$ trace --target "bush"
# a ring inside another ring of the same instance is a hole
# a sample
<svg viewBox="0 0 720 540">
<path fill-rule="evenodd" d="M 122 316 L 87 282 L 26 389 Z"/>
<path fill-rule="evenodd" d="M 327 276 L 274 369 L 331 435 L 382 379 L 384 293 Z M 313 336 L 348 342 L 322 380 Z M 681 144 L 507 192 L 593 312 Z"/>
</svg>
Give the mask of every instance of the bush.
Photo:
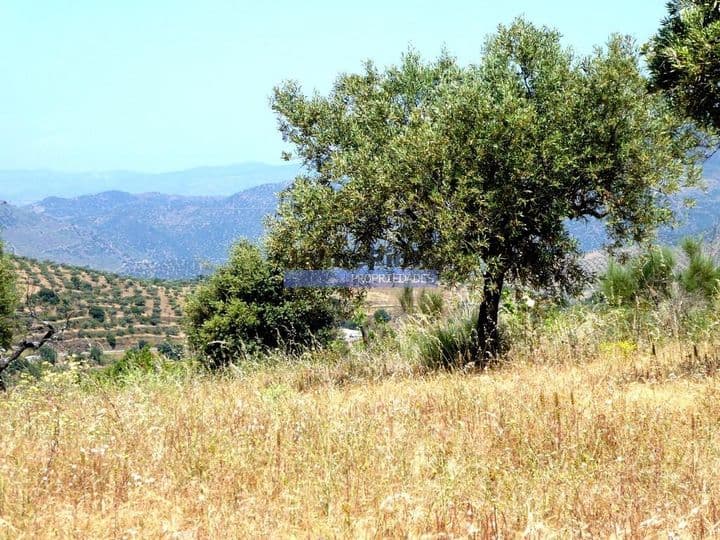
<svg viewBox="0 0 720 540">
<path fill-rule="evenodd" d="M 608 303 L 618 306 L 632 302 L 636 296 L 638 289 L 638 285 L 636 277 L 630 267 L 620 264 L 610 259 L 608 267 L 604 275 L 600 279 L 600 286 L 602 294 Z"/>
<path fill-rule="evenodd" d="M 95 320 L 101 323 L 105 321 L 105 311 L 101 307 L 97 306 L 91 306 L 88 311 L 89 316 Z"/>
<path fill-rule="evenodd" d="M 167 358 L 171 360 L 179 360 L 183 357 L 184 353 L 184 347 L 180 344 L 175 344 L 168 341 L 164 341 L 157 345 L 157 351 L 161 354 Z"/>
<path fill-rule="evenodd" d="M 106 337 L 106 340 L 109 346 L 114 350 L 117 345 L 117 338 L 115 334 L 113 333 L 108 333 Z"/>
<path fill-rule="evenodd" d="M 384 308 L 380 308 L 374 312 L 373 316 L 374 322 L 381 324 L 390 322 L 392 318 L 388 311 Z"/>
<path fill-rule="evenodd" d="M 113 381 L 117 382 L 134 372 L 146 373 L 154 371 L 156 360 L 147 346 L 140 349 L 131 349 L 126 352 L 121 359 L 115 362 L 102 371 L 103 376 Z"/>
<path fill-rule="evenodd" d="M 269 349 L 280 349 L 291 352 L 316 344 L 325 344 L 335 335 L 333 328 L 346 311 L 344 302 L 327 289 L 285 289 L 283 281 L 283 270 L 275 263 L 265 258 L 257 247 L 243 240 L 233 248 L 229 262 L 221 268 L 188 299 L 186 310 L 188 339 L 191 347 L 205 359 L 208 366 L 215 368 L 251 354 Z"/>
<path fill-rule="evenodd" d="M 33 295 L 33 299 L 40 303 L 48 305 L 58 305 L 60 302 L 60 298 L 54 290 L 44 287 L 37 292 Z"/>
<path fill-rule="evenodd" d="M 96 346 L 92 346 L 89 352 L 90 357 L 91 361 L 95 364 L 100 364 L 102 363 L 103 355 L 103 350 Z"/>
<path fill-rule="evenodd" d="M 424 364 L 433 369 L 460 367 L 471 361 L 473 353 L 478 348 L 477 331 L 477 314 L 464 313 L 444 324 L 433 327 L 418 335 L 417 342 L 421 358 Z"/>
<path fill-rule="evenodd" d="M 715 264 L 712 258 L 703 253 L 702 246 L 698 240 L 687 238 L 682 242 L 682 248 L 689 260 L 687 268 L 680 273 L 679 280 L 685 290 L 690 293 L 698 294 L 707 298 L 711 298 L 717 294 L 720 281 L 720 269 Z"/>
</svg>

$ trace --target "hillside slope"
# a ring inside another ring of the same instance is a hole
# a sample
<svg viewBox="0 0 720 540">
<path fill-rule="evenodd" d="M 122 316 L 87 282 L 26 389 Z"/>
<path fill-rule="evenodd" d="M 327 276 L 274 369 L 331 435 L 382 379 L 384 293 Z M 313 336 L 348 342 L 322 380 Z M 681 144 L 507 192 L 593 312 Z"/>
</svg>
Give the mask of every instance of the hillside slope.
<svg viewBox="0 0 720 540">
<path fill-rule="evenodd" d="M 19 288 L 26 301 L 23 311 L 28 312 L 28 302 L 45 320 L 64 321 L 69 317 L 69 326 L 56 348 L 68 352 L 82 352 L 96 346 L 104 350 L 123 349 L 136 346 L 140 340 L 154 345 L 162 341 L 183 342 L 182 322 L 184 301 L 187 294 L 194 286 L 190 283 L 150 281 L 129 278 L 107 273 L 37 261 L 25 258 L 11 257 L 19 278 Z"/>
</svg>

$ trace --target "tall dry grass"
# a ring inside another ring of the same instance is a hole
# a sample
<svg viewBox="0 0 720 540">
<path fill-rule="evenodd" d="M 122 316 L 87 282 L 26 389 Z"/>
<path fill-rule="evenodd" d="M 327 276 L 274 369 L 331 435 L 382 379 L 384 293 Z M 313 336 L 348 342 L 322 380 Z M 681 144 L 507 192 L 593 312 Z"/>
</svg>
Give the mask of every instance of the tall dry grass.
<svg viewBox="0 0 720 540">
<path fill-rule="evenodd" d="M 121 387 L 92 383 L 72 370 L 19 386 L 0 398 L 0 538 L 459 538 L 578 536 L 711 536 L 720 534 L 720 448 L 719 351 L 708 346 L 690 347 L 673 341 L 652 354 L 625 342 L 609 343 L 580 357 L 573 343 L 540 344 L 541 353 L 518 353 L 511 364 L 486 372 L 427 373 L 397 352 L 355 354 L 333 363 L 306 361 L 247 367 L 219 378 L 198 374 L 132 377 Z"/>
</svg>

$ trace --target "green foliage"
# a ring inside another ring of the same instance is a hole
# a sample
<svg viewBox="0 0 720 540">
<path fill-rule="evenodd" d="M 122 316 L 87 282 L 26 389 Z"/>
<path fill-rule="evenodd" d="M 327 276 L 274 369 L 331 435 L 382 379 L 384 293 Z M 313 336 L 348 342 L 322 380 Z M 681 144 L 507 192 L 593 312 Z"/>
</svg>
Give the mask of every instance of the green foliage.
<svg viewBox="0 0 720 540">
<path fill-rule="evenodd" d="M 56 305 L 60 304 L 61 300 L 57 293 L 54 290 L 44 287 L 34 294 L 32 299 L 42 304 L 49 305 Z"/>
<path fill-rule="evenodd" d="M 667 247 L 650 246 L 646 251 L 632 258 L 625 264 L 621 264 L 611 258 L 606 272 L 600 277 L 600 289 L 606 301 L 612 305 L 629 305 L 639 301 L 652 301 L 656 303 L 662 299 L 670 296 L 672 285 L 676 281 L 675 272 L 676 261 L 671 249 Z"/>
<path fill-rule="evenodd" d="M 536 287 L 576 291 L 584 280 L 577 261 L 578 245 L 565 228 L 565 221 L 601 217 L 613 242 L 648 238 L 658 225 L 673 220 L 669 195 L 699 181 L 699 138 L 662 98 L 648 92 L 636 49 L 630 38 L 616 37 L 584 59 L 561 45 L 559 33 L 518 19 L 489 39 L 478 64 L 463 67 L 447 54 L 429 63 L 410 51 L 399 64 L 382 70 L 367 62 L 363 73 L 340 75 L 328 96 L 305 96 L 297 82 L 286 82 L 275 89 L 272 105 L 279 118 L 280 131 L 309 170 L 282 193 L 277 215 L 270 223 L 269 251 L 287 266 L 301 268 L 354 267 L 371 261 L 378 245 L 397 255 L 402 266 L 438 269 L 445 280 L 471 282 L 482 276 L 484 285 L 480 337 L 484 351 L 493 351 L 484 344 L 496 336 L 498 304 L 503 285 L 510 281 Z"/>
<path fill-rule="evenodd" d="M 93 345 L 89 352 L 89 356 L 91 360 L 94 364 L 101 364 L 103 359 L 103 350 L 97 346 Z"/>
<path fill-rule="evenodd" d="M 716 0 L 671 0 L 668 4 L 669 14 L 663 21 L 658 33 L 654 36 L 644 49 L 652 76 L 652 86 L 666 94 L 674 105 L 681 109 L 702 125 L 720 130 L 720 3 Z"/>
<path fill-rule="evenodd" d="M 655 300 L 668 297 L 671 292 L 671 286 L 675 279 L 674 271 L 676 264 L 676 259 L 671 249 L 666 246 L 650 246 L 643 254 L 636 258 L 633 268 L 633 273 L 639 289 L 644 292 L 645 296 Z"/>
<path fill-rule="evenodd" d="M 421 358 L 424 364 L 433 369 L 442 368 L 451 368 L 460 367 L 473 360 L 473 353 L 477 346 L 477 314 L 463 314 L 443 323 L 435 326 L 418 335 L 416 339 Z"/>
<path fill-rule="evenodd" d="M 0 242 L 0 348 L 6 348 L 11 344 L 13 333 L 16 323 L 15 318 L 18 298 L 16 287 L 16 278 L 14 270 L 10 262 L 4 253 L 2 244 Z"/>
<path fill-rule="evenodd" d="M 98 306 L 91 306 L 88 311 L 89 316 L 95 320 L 101 323 L 105 321 L 105 313 L 104 309 Z"/>
<path fill-rule="evenodd" d="M 171 360 L 179 360 L 183 358 L 184 353 L 184 349 L 182 345 L 177 343 L 173 343 L 166 340 L 157 345 L 157 351 L 162 355 Z"/>
<path fill-rule="evenodd" d="M 600 279 L 600 285 L 603 296 L 611 305 L 619 305 L 628 303 L 635 300 L 638 288 L 638 284 L 634 273 L 630 267 L 620 264 L 611 259 L 604 275 Z"/>
<path fill-rule="evenodd" d="M 680 274 L 679 278 L 682 285 L 685 290 L 690 293 L 700 294 L 706 298 L 711 298 L 718 293 L 720 285 L 720 268 L 715 263 L 712 258 L 704 254 L 702 248 L 702 244 L 699 240 L 688 238 L 683 241 L 682 248 L 689 260 L 688 265 Z"/>
<path fill-rule="evenodd" d="M 380 324 L 384 324 L 390 322 L 392 318 L 389 312 L 385 308 L 380 308 L 375 311 L 373 315 L 373 319 L 376 323 Z"/>
<path fill-rule="evenodd" d="M 121 359 L 115 362 L 106 368 L 101 372 L 103 378 L 107 379 L 114 382 L 120 382 L 129 375 L 134 374 L 140 374 L 153 372 L 156 368 L 156 359 L 147 346 L 140 349 L 131 349 L 126 352 Z"/>
<path fill-rule="evenodd" d="M 115 349 L 117 345 L 117 336 L 113 333 L 108 333 L 106 336 L 106 340 L 111 349 Z"/>
<path fill-rule="evenodd" d="M 192 348 L 205 358 L 209 367 L 218 367 L 258 351 L 277 348 L 293 351 L 317 343 L 324 343 L 334 335 L 333 327 L 344 314 L 343 303 L 327 289 L 284 289 L 282 267 L 264 257 L 257 247 L 243 241 L 233 247 L 229 262 L 223 266 L 188 300 L 186 310 L 188 339 Z"/>
<path fill-rule="evenodd" d="M 413 288 L 409 287 L 404 287 L 400 293 L 398 298 L 402 311 L 407 314 L 412 314 L 415 309 L 415 301 L 414 292 Z"/>
</svg>

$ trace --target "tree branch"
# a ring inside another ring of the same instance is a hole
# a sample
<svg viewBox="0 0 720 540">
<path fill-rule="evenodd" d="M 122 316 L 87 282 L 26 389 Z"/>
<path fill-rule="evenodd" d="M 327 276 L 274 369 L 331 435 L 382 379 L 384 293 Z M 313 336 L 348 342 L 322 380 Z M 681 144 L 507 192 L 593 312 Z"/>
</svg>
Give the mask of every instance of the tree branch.
<svg viewBox="0 0 720 540">
<path fill-rule="evenodd" d="M 60 330 L 52 322 L 41 320 L 34 311 L 30 311 L 30 318 L 40 323 L 39 329 L 45 330 L 40 338 L 36 340 L 32 340 L 26 337 L 9 352 L 0 351 L 0 391 L 5 391 L 6 387 L 2 378 L 2 374 L 12 363 L 16 361 L 28 350 L 35 350 L 39 349 L 48 342 L 60 339 L 69 325 L 70 314 L 68 312 L 64 325 Z"/>
</svg>

